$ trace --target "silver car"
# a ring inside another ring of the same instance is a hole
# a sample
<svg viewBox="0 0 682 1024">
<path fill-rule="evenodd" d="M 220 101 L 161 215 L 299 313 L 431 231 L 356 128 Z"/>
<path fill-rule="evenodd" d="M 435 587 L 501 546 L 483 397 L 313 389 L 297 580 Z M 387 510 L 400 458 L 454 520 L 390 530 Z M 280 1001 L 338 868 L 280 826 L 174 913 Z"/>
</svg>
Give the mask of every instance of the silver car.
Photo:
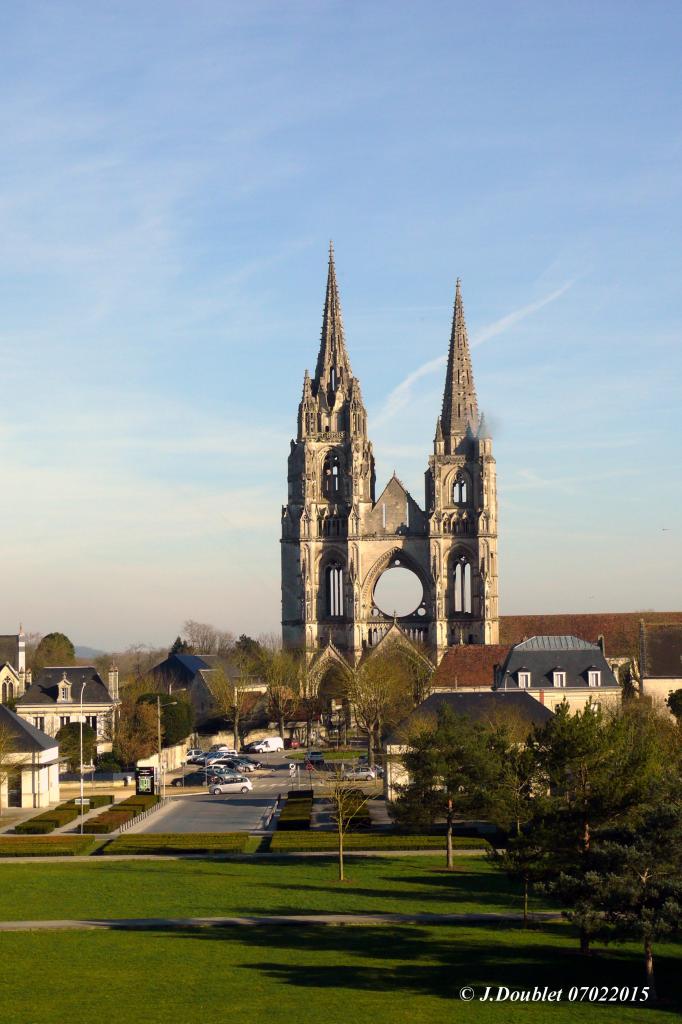
<svg viewBox="0 0 682 1024">
<path fill-rule="evenodd" d="M 233 776 L 235 777 L 226 778 L 217 783 L 212 783 L 209 788 L 211 795 L 218 795 L 238 792 L 244 794 L 252 790 L 253 786 L 250 780 L 243 776 Z"/>
<path fill-rule="evenodd" d="M 343 773 L 342 778 L 345 781 L 371 781 L 376 779 L 376 772 L 369 767 L 361 768 L 349 769 Z"/>
</svg>

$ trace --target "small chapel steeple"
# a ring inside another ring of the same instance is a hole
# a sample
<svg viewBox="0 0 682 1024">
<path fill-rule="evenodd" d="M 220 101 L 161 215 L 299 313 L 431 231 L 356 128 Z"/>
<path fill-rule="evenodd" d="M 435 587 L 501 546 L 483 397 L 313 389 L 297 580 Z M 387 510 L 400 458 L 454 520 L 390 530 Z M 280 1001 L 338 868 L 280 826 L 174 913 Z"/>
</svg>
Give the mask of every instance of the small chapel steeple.
<svg viewBox="0 0 682 1024">
<path fill-rule="evenodd" d="M 441 418 L 442 429 L 447 452 L 454 451 L 458 443 L 469 431 L 475 433 L 479 423 L 478 406 L 472 369 L 466 322 L 464 316 L 460 278 L 457 282 L 448 357 L 447 371 Z"/>
<path fill-rule="evenodd" d="M 316 397 L 321 390 L 326 392 L 329 406 L 333 405 L 334 395 L 341 385 L 348 386 L 352 373 L 346 348 L 342 314 L 335 267 L 333 244 L 330 240 L 328 272 L 320 347 L 313 385 L 313 391 Z"/>
</svg>

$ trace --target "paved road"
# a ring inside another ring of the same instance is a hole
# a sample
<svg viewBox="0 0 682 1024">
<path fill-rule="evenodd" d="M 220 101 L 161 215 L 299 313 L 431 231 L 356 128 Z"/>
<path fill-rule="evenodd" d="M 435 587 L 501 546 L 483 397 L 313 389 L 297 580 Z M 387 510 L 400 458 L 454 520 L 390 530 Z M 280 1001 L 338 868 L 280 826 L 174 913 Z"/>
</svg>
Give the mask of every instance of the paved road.
<svg viewBox="0 0 682 1024">
<path fill-rule="evenodd" d="M 249 775 L 254 789 L 248 793 L 213 796 L 205 790 L 194 790 L 184 795 L 182 790 L 169 785 L 166 789 L 167 796 L 171 798 L 168 806 L 147 818 L 131 830 L 137 833 L 188 833 L 250 831 L 262 828 L 278 794 L 287 792 L 290 784 L 289 771 L 283 764 L 280 756 L 274 763 L 276 767 L 274 771 L 266 773 L 253 773 Z"/>
</svg>

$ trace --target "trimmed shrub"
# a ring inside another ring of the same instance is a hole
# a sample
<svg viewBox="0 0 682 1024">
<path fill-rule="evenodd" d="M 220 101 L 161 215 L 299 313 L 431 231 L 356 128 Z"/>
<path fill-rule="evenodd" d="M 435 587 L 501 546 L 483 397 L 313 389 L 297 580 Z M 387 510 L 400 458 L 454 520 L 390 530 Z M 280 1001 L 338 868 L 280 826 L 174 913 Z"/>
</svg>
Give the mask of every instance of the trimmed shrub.
<svg viewBox="0 0 682 1024">
<path fill-rule="evenodd" d="M 280 812 L 277 822 L 277 831 L 288 831 L 293 830 L 298 831 L 310 828 L 310 822 L 313 804 L 313 799 L 311 791 L 291 791 L 288 796 Z"/>
<path fill-rule="evenodd" d="M 155 795 L 141 795 L 131 797 L 112 806 L 106 811 L 85 822 L 83 828 L 85 832 L 92 834 L 109 834 L 159 802 L 159 797 Z"/>
<path fill-rule="evenodd" d="M 15 832 L 21 834 L 34 834 L 47 833 L 65 825 L 79 817 L 81 812 L 76 807 L 63 804 L 55 808 L 41 813 L 26 821 L 15 826 Z"/>
<path fill-rule="evenodd" d="M 85 813 L 93 809 L 110 805 L 114 803 L 114 796 L 111 794 L 91 794 L 84 799 L 89 800 L 89 804 L 85 806 Z M 75 806 L 79 808 L 81 805 L 76 803 L 76 797 L 59 806 L 68 807 Z"/>
<path fill-rule="evenodd" d="M 360 834 L 346 833 L 344 840 L 344 849 L 348 851 L 390 851 L 432 849 L 445 850 L 444 838 L 430 835 Z M 338 834 L 334 831 L 291 832 L 281 835 L 277 832 L 271 837 L 270 852 L 291 852 L 324 851 L 335 852 L 338 845 Z M 460 850 L 488 849 L 489 843 L 483 839 L 466 839 L 457 837 L 453 839 L 453 848 Z"/>
<path fill-rule="evenodd" d="M 138 854 L 175 855 L 185 853 L 202 854 L 225 853 L 241 853 L 245 851 L 249 838 L 248 832 L 233 833 L 143 834 L 125 835 L 111 840 L 103 850 L 103 854 Z"/>
<path fill-rule="evenodd" d="M 36 837 L 26 836 L 18 837 L 0 836 L 0 858 L 65 856 L 88 855 L 96 848 L 97 844 L 95 840 L 78 836 L 61 835 Z"/>
</svg>

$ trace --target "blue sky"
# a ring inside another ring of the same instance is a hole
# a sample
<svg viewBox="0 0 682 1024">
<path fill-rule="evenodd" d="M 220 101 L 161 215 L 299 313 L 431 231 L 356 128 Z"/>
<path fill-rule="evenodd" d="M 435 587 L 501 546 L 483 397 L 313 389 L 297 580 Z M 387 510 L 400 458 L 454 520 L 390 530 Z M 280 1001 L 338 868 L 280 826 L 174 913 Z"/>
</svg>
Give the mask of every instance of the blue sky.
<svg viewBox="0 0 682 1024">
<path fill-rule="evenodd" d="M 0 340 L 3 374 L 0 446 L 5 491 L 0 514 L 3 541 L 0 631 L 62 629 L 77 641 L 104 647 L 171 641 L 187 617 L 239 631 L 275 631 L 279 616 L 279 512 L 286 493 L 286 458 L 305 366 L 313 369 L 320 331 L 328 239 L 334 238 L 350 359 L 363 388 L 381 487 L 394 469 L 423 504 L 423 475 L 440 404 L 455 278 L 461 276 L 480 402 L 494 429 L 500 496 L 500 583 L 502 612 L 679 609 L 682 554 L 680 458 L 682 220 L 681 9 L 676 3 L 319 3 L 123 2 L 117 4 L 10 2 L 0 7 Z"/>
</svg>

